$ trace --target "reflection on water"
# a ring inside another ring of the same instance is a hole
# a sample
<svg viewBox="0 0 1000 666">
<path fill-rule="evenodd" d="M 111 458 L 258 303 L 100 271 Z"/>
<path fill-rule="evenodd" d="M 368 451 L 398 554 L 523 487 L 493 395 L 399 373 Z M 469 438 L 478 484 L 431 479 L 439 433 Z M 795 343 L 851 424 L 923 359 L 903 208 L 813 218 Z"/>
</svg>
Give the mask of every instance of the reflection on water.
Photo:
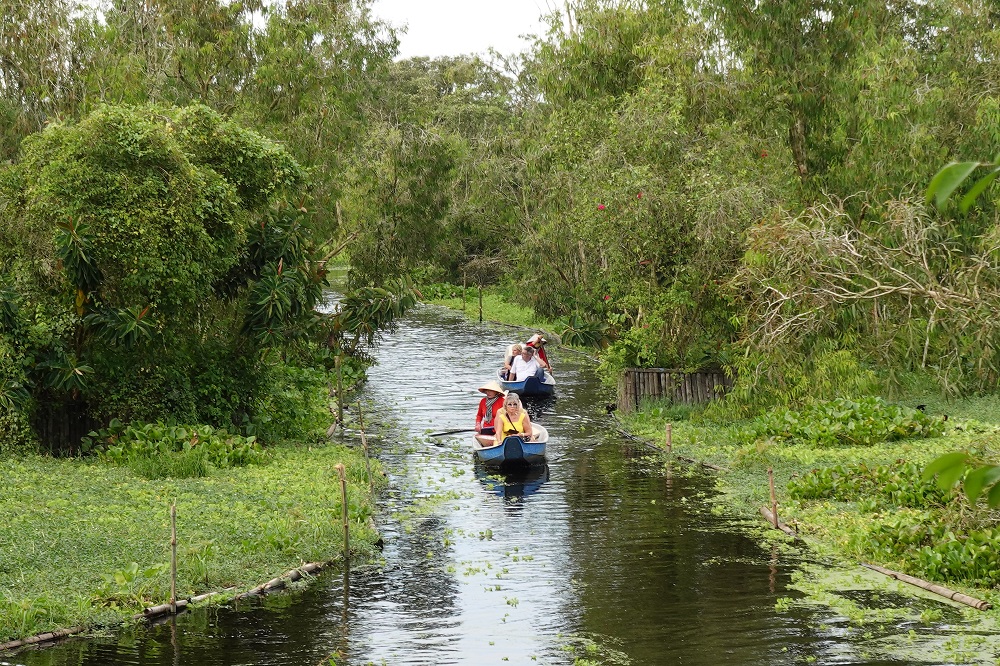
<svg viewBox="0 0 1000 666">
<path fill-rule="evenodd" d="M 548 465 L 540 465 L 504 472 L 488 469 L 480 465 L 475 465 L 475 477 L 480 480 L 487 491 L 505 499 L 507 504 L 515 506 L 523 506 L 523 498 L 536 492 L 549 477 Z"/>
<path fill-rule="evenodd" d="M 690 466 L 666 465 L 661 458 L 619 438 L 603 407 L 609 400 L 584 357 L 552 349 L 558 396 L 526 404 L 532 418 L 549 429 L 548 464 L 512 475 L 493 475 L 473 465 L 470 434 L 428 438 L 428 433 L 472 427 L 482 381 L 492 377 L 504 348 L 516 338 L 510 329 L 466 322 L 457 314 L 422 306 L 383 345 L 364 392 L 367 421 L 387 428 L 369 438 L 390 473 L 390 488 L 382 499 L 383 566 L 352 569 L 348 577 L 332 571 L 307 588 L 229 607 L 186 613 L 174 623 L 18 654 L 14 661 L 31 666 L 204 665 L 301 665 L 352 664 L 802 664 L 948 663 L 944 660 L 888 660 L 876 657 L 881 640 L 910 630 L 900 621 L 858 628 L 828 610 L 793 607 L 789 612 L 775 611 L 789 595 L 789 577 L 800 562 L 776 548 L 763 549 L 744 534 L 744 523 L 712 510 L 713 478 Z"/>
</svg>

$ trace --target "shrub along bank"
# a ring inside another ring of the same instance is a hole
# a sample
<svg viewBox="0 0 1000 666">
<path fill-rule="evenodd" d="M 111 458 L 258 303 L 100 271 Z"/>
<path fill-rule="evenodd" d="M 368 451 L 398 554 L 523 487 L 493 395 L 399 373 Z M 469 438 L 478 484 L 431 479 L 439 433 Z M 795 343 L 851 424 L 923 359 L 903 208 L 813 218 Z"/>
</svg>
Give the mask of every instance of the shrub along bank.
<svg viewBox="0 0 1000 666">
<path fill-rule="evenodd" d="M 0 591 L 0 643 L 64 627 L 107 625 L 124 621 L 145 607 L 170 601 L 170 504 L 176 502 L 178 545 L 178 598 L 231 587 L 233 594 L 247 590 L 305 562 L 332 560 L 343 556 L 342 506 L 335 464 L 346 464 L 352 555 L 370 554 L 377 537 L 369 519 L 373 510 L 363 455 L 339 445 L 299 446 L 285 445 L 264 451 L 265 462 L 224 469 L 210 468 L 206 477 L 145 479 L 141 470 L 96 459 L 0 458 Z M 376 461 L 371 461 L 375 480 L 384 478 Z"/>
<path fill-rule="evenodd" d="M 701 412 L 661 405 L 648 405 L 640 412 L 623 417 L 623 425 L 633 434 L 663 447 L 665 423 L 672 423 L 673 452 L 722 467 L 718 479 L 723 502 L 742 515 L 760 520 L 759 506 L 770 506 L 768 469 L 773 468 L 781 521 L 794 526 L 815 550 L 845 561 L 874 563 L 972 593 L 995 604 L 1000 600 L 994 589 L 1000 581 L 1000 533 L 994 516 L 984 505 L 972 506 L 958 489 L 941 489 L 934 480 L 923 479 L 923 470 L 931 460 L 949 451 L 966 450 L 979 460 L 996 460 L 1000 455 L 1000 411 L 993 397 L 963 401 L 947 406 L 952 418 L 944 419 L 941 404 L 926 409 L 932 415 L 875 398 L 821 402 L 801 410 L 781 410 L 738 425 L 709 419 L 718 407 Z"/>
</svg>

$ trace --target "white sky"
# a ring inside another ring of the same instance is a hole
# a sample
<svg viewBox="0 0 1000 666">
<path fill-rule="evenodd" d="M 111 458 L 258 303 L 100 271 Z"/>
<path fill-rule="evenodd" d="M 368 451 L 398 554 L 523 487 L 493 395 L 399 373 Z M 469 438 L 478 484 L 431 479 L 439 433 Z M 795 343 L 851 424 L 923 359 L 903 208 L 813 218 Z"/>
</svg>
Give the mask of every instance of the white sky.
<svg viewBox="0 0 1000 666">
<path fill-rule="evenodd" d="M 407 32 L 400 35 L 400 58 L 420 56 L 438 57 L 472 53 L 481 54 L 491 47 L 504 54 L 511 54 L 525 50 L 530 42 L 520 39 L 520 35 L 545 33 L 546 29 L 540 18 L 547 10 L 545 0 L 375 0 L 372 6 L 375 15 L 397 27 L 408 26 Z"/>
</svg>

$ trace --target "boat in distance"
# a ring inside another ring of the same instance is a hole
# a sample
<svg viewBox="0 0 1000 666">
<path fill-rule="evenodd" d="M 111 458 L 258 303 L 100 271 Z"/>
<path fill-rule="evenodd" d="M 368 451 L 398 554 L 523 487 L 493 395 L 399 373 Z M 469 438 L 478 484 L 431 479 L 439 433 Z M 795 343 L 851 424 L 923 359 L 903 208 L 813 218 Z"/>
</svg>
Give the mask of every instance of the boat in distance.
<svg viewBox="0 0 1000 666">
<path fill-rule="evenodd" d="M 503 369 L 502 368 L 497 371 L 497 381 L 505 392 L 512 392 L 524 397 L 553 395 L 555 388 L 555 381 L 553 376 L 546 370 L 542 381 L 533 376 L 521 381 L 507 381 L 502 376 Z"/>
</svg>

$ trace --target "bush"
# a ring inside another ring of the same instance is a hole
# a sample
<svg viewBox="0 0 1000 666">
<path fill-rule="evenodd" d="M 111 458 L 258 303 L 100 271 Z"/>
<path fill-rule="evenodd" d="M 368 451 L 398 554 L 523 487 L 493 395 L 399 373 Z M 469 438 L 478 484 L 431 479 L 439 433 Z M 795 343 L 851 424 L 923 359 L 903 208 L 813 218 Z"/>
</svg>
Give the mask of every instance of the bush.
<svg viewBox="0 0 1000 666">
<path fill-rule="evenodd" d="M 799 443 L 814 446 L 855 445 L 869 446 L 874 444 L 912 438 L 925 438 L 943 435 L 943 419 L 929 416 L 919 411 L 897 405 L 889 404 L 877 397 L 868 397 L 855 401 L 843 398 L 818 402 L 800 411 L 786 410 L 770 413 L 754 421 L 738 435 L 744 444 L 767 438 L 781 442 Z"/>
<path fill-rule="evenodd" d="M 313 368 L 304 368 L 286 364 L 278 364 L 268 369 L 267 377 L 268 382 L 262 394 L 261 404 L 251 422 L 253 430 L 249 430 L 268 443 L 284 440 L 304 440 L 315 441 L 322 438 L 333 417 L 329 409 L 333 399 L 330 395 L 328 382 L 336 382 L 335 373 Z M 364 365 L 347 356 L 342 366 L 343 381 L 346 392 L 364 374 Z"/>
<path fill-rule="evenodd" d="M 268 457 L 253 437 L 245 437 L 206 425 L 195 426 L 169 425 L 161 422 L 126 426 L 115 420 L 105 429 L 89 433 L 82 441 L 84 451 L 95 450 L 102 459 L 115 464 L 128 466 L 146 478 L 182 478 L 206 476 L 212 468 L 228 468 L 264 462 Z"/>
<path fill-rule="evenodd" d="M 864 500 L 865 507 L 872 509 L 886 506 L 920 508 L 925 508 L 944 505 L 951 493 L 940 490 L 935 482 L 922 480 L 922 467 L 899 460 L 896 465 L 872 467 L 863 464 L 815 469 L 800 477 L 791 479 L 788 484 L 789 496 L 795 499 L 833 499 L 841 501 Z"/>
<path fill-rule="evenodd" d="M 7 455 L 19 456 L 37 452 L 38 448 L 37 439 L 26 416 L 19 412 L 0 409 L 0 457 Z"/>
</svg>

